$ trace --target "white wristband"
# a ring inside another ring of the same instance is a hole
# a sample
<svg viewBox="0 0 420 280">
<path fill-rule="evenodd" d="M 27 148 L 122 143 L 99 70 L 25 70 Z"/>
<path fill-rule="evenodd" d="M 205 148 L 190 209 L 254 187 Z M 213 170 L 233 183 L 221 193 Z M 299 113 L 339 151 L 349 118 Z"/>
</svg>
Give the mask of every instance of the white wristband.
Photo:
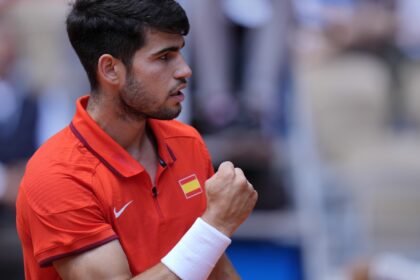
<svg viewBox="0 0 420 280">
<path fill-rule="evenodd" d="M 231 242 L 231 239 L 204 221 L 200 218 L 198 218 L 193 225 L 175 246 L 161 261 L 165 265 L 182 280 L 200 280 L 207 279 L 217 262 Z"/>
</svg>

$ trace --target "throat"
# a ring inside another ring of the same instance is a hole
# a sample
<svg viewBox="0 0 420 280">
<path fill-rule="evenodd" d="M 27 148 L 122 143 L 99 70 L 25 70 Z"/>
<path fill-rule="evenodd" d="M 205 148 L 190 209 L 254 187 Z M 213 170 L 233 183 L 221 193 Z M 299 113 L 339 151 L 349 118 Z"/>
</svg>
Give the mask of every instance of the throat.
<svg viewBox="0 0 420 280">
<path fill-rule="evenodd" d="M 158 154 L 157 149 L 157 145 L 152 134 L 150 130 L 147 129 L 146 136 L 140 144 L 137 149 L 130 152 L 130 153 L 143 167 L 149 175 L 153 185 L 155 185 L 157 169 L 159 162 Z"/>
<path fill-rule="evenodd" d="M 142 157 L 138 160 L 139 162 L 144 168 L 148 174 L 151 180 L 153 186 L 155 186 L 156 182 L 156 177 L 158 162 L 158 158 L 156 153 L 152 151 L 148 157 Z"/>
</svg>

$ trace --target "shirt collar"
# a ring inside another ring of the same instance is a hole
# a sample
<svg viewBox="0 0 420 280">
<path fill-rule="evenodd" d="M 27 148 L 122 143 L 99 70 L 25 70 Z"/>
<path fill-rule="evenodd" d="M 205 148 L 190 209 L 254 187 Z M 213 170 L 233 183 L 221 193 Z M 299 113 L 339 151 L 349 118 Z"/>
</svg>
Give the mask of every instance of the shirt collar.
<svg viewBox="0 0 420 280">
<path fill-rule="evenodd" d="M 86 109 L 89 97 L 87 96 L 83 96 L 77 100 L 76 109 L 76 113 L 70 125 L 70 129 L 86 148 L 93 154 L 108 168 L 113 172 L 125 177 L 130 177 L 138 174 L 144 171 L 143 166 L 136 160 L 121 146 L 106 133 L 91 117 L 87 112 Z M 159 120 L 154 120 L 148 119 L 147 124 L 151 129 L 156 139 L 158 154 L 160 158 L 161 165 L 173 164 L 176 158 L 173 152 L 166 142 L 159 123 Z"/>
</svg>

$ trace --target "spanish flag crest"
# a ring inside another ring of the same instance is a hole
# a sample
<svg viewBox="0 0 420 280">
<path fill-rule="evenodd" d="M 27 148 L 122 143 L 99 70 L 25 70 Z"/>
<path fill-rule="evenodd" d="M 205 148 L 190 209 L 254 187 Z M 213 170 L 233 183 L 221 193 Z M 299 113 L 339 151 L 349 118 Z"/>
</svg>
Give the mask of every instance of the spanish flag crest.
<svg viewBox="0 0 420 280">
<path fill-rule="evenodd" d="M 196 175 L 194 174 L 191 175 L 180 180 L 178 182 L 180 186 L 183 191 L 186 198 L 188 199 L 192 197 L 201 193 L 202 193 L 202 189 L 199 181 Z"/>
</svg>

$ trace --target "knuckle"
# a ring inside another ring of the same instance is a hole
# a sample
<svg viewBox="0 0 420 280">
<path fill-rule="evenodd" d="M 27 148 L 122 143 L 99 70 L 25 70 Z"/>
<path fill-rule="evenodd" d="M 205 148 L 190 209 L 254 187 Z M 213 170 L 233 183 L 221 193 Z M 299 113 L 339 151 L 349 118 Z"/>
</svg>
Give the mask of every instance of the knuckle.
<svg viewBox="0 0 420 280">
<path fill-rule="evenodd" d="M 226 162 L 222 162 L 219 166 L 218 170 L 227 170 L 234 169 L 234 167 L 233 163 L 229 161 L 224 161 Z"/>
<path fill-rule="evenodd" d="M 214 184 L 215 178 L 213 177 L 210 178 L 205 181 L 205 182 L 204 186 L 206 190 L 212 187 L 215 183 Z"/>
<path fill-rule="evenodd" d="M 214 174 L 213 176 L 209 178 L 205 181 L 205 185 L 211 184 L 214 180 Z"/>
<path fill-rule="evenodd" d="M 240 175 L 244 176 L 244 173 L 242 169 L 238 167 L 235 167 L 234 170 L 236 175 Z"/>
<path fill-rule="evenodd" d="M 259 196 L 257 191 L 254 190 L 253 196 L 254 202 L 255 203 L 258 199 Z"/>
<path fill-rule="evenodd" d="M 233 177 L 235 168 L 234 168 L 233 164 L 229 161 L 226 161 L 221 163 L 218 170 L 217 169 L 217 173 L 219 176 L 226 177 Z"/>
<path fill-rule="evenodd" d="M 235 173 L 233 168 L 229 168 L 227 169 L 223 169 L 221 173 L 220 174 L 221 177 L 225 179 L 231 179 L 235 177 Z"/>
<path fill-rule="evenodd" d="M 237 178 L 237 181 L 239 185 L 243 187 L 247 187 L 248 186 L 248 182 L 246 178 L 243 176 L 241 176 Z"/>
</svg>

